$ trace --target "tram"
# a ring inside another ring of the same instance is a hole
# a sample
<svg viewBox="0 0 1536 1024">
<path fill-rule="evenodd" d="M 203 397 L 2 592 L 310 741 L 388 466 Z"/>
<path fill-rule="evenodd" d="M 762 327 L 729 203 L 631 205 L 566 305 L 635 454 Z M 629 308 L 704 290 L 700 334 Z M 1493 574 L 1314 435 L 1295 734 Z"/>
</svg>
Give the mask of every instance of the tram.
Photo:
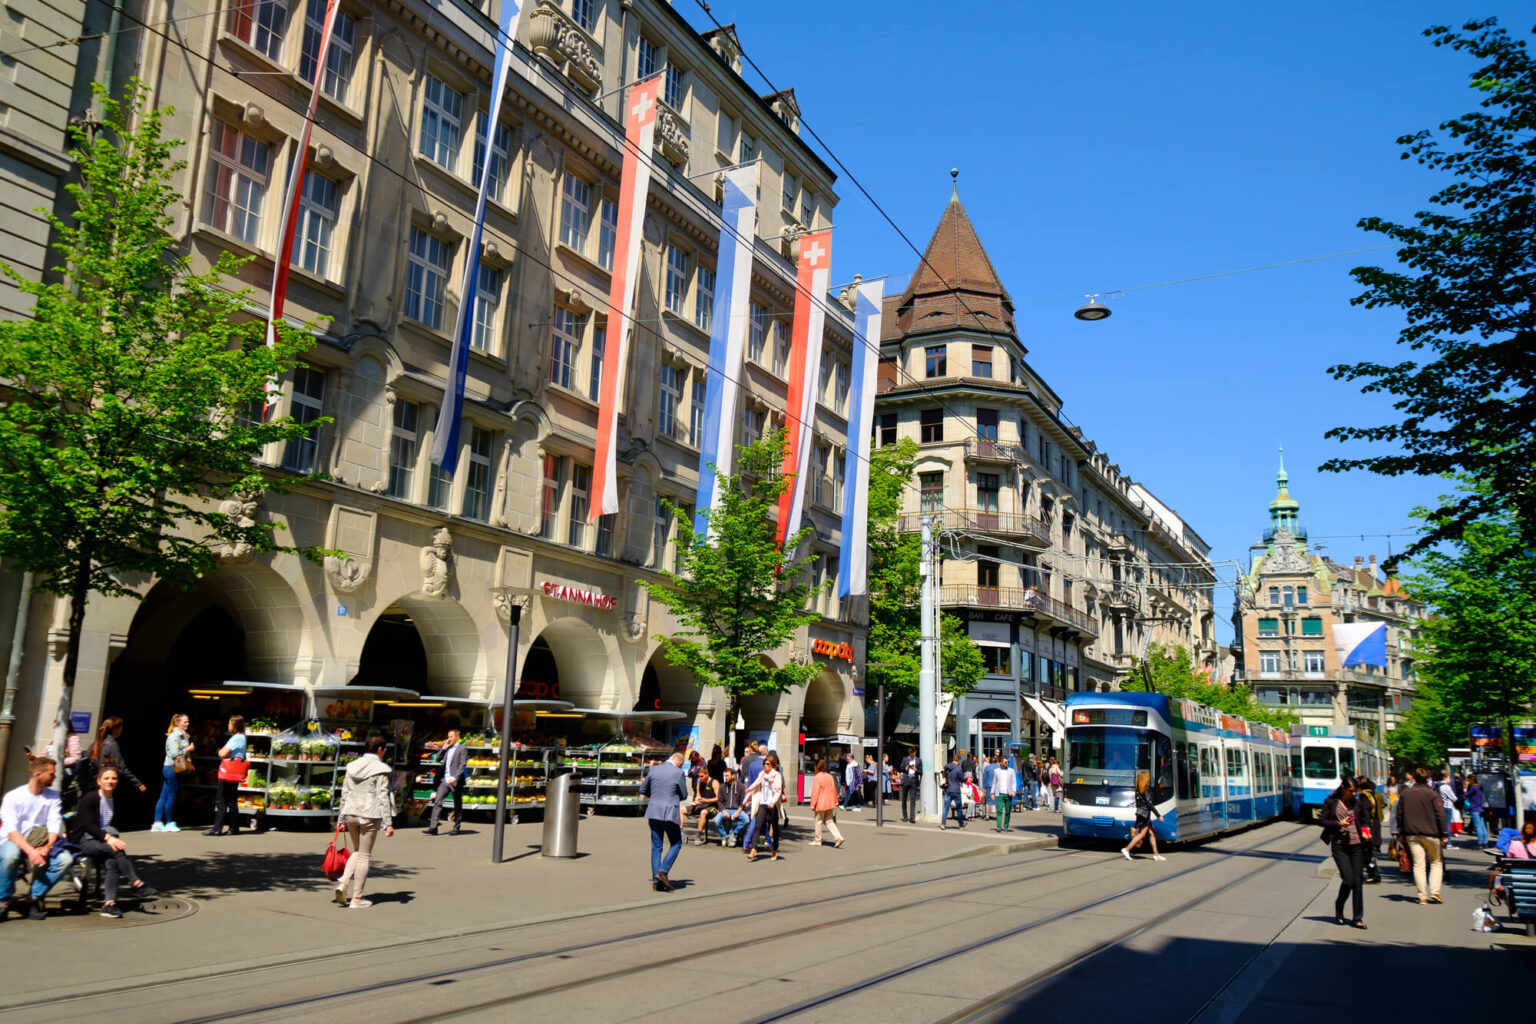
<svg viewBox="0 0 1536 1024">
<path fill-rule="evenodd" d="M 1316 813 L 1344 777 L 1366 776 L 1382 786 L 1388 761 L 1386 753 L 1367 738 L 1358 736 L 1354 727 L 1326 726 L 1293 726 L 1290 737 L 1291 787 L 1291 812 L 1305 818 Z"/>
<path fill-rule="evenodd" d="M 1289 807 L 1291 788 L 1290 737 L 1282 730 L 1223 713 L 1192 701 L 1147 692 L 1071 693 L 1066 701 L 1065 774 L 1062 813 L 1066 836 L 1128 839 L 1134 818 L 1134 785 L 1138 771 L 1150 772 L 1150 795 L 1163 820 L 1152 825 L 1159 842 L 1189 840 L 1277 818 Z"/>
</svg>

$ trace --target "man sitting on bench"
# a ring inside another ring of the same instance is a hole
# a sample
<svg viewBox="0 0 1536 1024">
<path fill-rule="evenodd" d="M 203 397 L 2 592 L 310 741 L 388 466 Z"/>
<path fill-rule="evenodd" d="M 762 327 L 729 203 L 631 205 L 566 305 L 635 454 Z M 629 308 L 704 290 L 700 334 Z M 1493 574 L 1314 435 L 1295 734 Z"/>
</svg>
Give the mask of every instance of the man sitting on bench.
<svg viewBox="0 0 1536 1024">
<path fill-rule="evenodd" d="M 5 794 L 0 803 L 0 868 L 0 921 L 8 914 L 17 880 L 28 871 L 33 875 L 27 916 L 34 920 L 44 920 L 43 898 L 68 869 L 74 857 L 58 843 L 62 830 L 62 804 L 60 794 L 49 787 L 55 779 L 56 763 L 51 757 L 38 757 L 30 759 L 30 773 L 27 783 Z"/>
</svg>

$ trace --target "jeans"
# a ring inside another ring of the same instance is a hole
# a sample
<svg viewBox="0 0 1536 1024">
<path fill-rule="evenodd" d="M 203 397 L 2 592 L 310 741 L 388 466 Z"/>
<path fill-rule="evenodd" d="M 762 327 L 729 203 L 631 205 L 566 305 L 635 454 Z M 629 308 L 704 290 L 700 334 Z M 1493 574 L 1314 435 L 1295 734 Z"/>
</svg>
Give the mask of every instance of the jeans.
<svg viewBox="0 0 1536 1024">
<path fill-rule="evenodd" d="M 947 821 L 952 806 L 957 822 L 962 829 L 965 824 L 963 814 L 963 802 L 961 793 L 946 792 L 944 796 L 940 823 L 942 827 Z"/>
<path fill-rule="evenodd" d="M 900 789 L 902 815 L 903 821 L 915 821 L 919 806 L 919 786 L 916 780 L 903 780 Z"/>
<path fill-rule="evenodd" d="M 216 799 L 216 811 L 214 821 L 210 831 L 217 833 L 223 829 L 227 818 L 228 830 L 231 834 L 239 832 L 239 812 L 237 802 L 239 782 L 220 779 L 217 784 Z"/>
<path fill-rule="evenodd" d="M 1362 844 L 1336 843 L 1332 845 L 1332 855 L 1339 872 L 1340 884 L 1335 902 L 1336 917 L 1342 917 L 1345 901 L 1352 895 L 1352 921 L 1358 922 L 1363 920 L 1363 886 L 1365 878 L 1364 860 L 1366 854 Z"/>
<path fill-rule="evenodd" d="M 451 793 L 454 805 L 453 816 L 454 830 L 458 831 L 463 819 L 463 796 L 466 780 L 466 776 L 460 776 L 455 780 L 445 780 L 438 787 L 431 802 L 431 810 L 428 829 L 434 830 L 438 828 L 441 812 L 446 799 Z"/>
<path fill-rule="evenodd" d="M 180 782 L 179 777 L 174 770 L 173 766 L 164 766 L 162 771 L 163 779 L 163 785 L 156 804 L 153 820 L 157 823 L 174 823 L 174 806 L 179 792 Z"/>
<path fill-rule="evenodd" d="M 30 893 L 34 900 L 43 898 L 51 888 L 62 877 L 73 861 L 73 856 L 55 844 L 41 868 L 34 868 L 20 847 L 8 840 L 0 840 L 0 906 L 7 906 L 12 898 L 16 881 L 30 870 L 33 877 Z"/>
<path fill-rule="evenodd" d="M 377 837 L 384 827 L 382 819 L 364 818 L 348 815 L 342 821 L 353 850 L 337 883 L 338 887 L 347 887 L 352 899 L 362 898 L 371 863 L 371 854 Z"/>
<path fill-rule="evenodd" d="M 997 794 L 994 799 L 998 829 L 1005 830 L 1011 828 L 1011 814 L 1013 799 L 1012 795 L 1006 794 Z"/>
<path fill-rule="evenodd" d="M 1485 814 L 1480 812 L 1469 812 L 1469 816 L 1471 817 L 1475 828 L 1477 844 L 1480 848 L 1488 845 L 1489 836 L 1487 823 Z"/>
<path fill-rule="evenodd" d="M 1422 900 L 1430 896 L 1439 897 L 1444 871 L 1444 865 L 1439 838 L 1434 836 L 1410 835 L 1405 837 L 1412 861 L 1412 870 L 1418 898 Z M 1427 863 L 1428 888 L 1426 892 L 1426 865 Z"/>
<path fill-rule="evenodd" d="M 125 877 L 130 885 L 139 881 L 133 865 L 125 852 L 113 850 L 107 843 L 99 841 L 89 836 L 82 836 L 79 846 L 84 856 L 101 860 L 104 874 L 103 886 L 105 903 L 114 903 L 117 897 L 119 877 Z"/>
<path fill-rule="evenodd" d="M 723 839 L 729 833 L 738 837 L 738 841 L 748 825 L 748 818 L 743 810 L 738 808 L 728 814 L 724 811 L 716 813 L 713 820 L 716 829 Z"/>
<path fill-rule="evenodd" d="M 653 879 L 662 873 L 669 873 L 680 853 L 682 837 L 680 824 L 676 821 L 667 821 L 647 819 L 651 835 L 651 863 Z M 670 844 L 663 855 L 663 837 Z"/>
</svg>

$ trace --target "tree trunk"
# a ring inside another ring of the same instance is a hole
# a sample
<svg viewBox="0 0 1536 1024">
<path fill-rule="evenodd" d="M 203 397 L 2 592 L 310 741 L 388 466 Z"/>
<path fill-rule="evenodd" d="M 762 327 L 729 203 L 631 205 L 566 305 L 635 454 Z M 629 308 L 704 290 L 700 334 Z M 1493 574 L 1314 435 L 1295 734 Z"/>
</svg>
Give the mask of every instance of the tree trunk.
<svg viewBox="0 0 1536 1024">
<path fill-rule="evenodd" d="M 54 725 L 54 752 L 60 769 L 67 752 L 67 730 L 70 720 L 83 626 L 89 594 L 90 571 L 92 563 L 92 550 L 88 545 L 79 554 L 70 595 L 70 612 L 61 691 Z M 88 738 L 82 738 L 82 745 L 86 744 Z M 62 781 L 63 774 L 61 769 L 59 777 Z"/>
<path fill-rule="evenodd" d="M 738 694 L 733 690 L 728 690 L 728 698 L 726 731 L 728 746 L 727 754 L 731 757 L 737 759 L 740 755 L 738 749 L 736 723 L 739 715 L 740 701 Z"/>
</svg>

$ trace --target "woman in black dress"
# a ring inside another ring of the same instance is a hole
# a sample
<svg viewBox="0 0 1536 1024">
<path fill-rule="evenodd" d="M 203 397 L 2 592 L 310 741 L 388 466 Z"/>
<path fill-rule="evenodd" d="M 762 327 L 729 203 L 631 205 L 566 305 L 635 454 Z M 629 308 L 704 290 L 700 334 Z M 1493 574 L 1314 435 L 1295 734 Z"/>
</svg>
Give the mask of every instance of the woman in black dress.
<svg viewBox="0 0 1536 1024">
<path fill-rule="evenodd" d="M 1139 845 L 1143 838 L 1149 839 L 1155 861 L 1161 862 L 1166 860 L 1158 851 L 1155 835 L 1152 828 L 1153 819 L 1161 821 L 1163 816 L 1157 812 L 1148 791 L 1150 784 L 1150 772 L 1142 771 L 1137 774 L 1135 784 L 1135 818 L 1131 841 L 1121 851 L 1126 860 L 1132 860 L 1131 852 Z"/>
</svg>

